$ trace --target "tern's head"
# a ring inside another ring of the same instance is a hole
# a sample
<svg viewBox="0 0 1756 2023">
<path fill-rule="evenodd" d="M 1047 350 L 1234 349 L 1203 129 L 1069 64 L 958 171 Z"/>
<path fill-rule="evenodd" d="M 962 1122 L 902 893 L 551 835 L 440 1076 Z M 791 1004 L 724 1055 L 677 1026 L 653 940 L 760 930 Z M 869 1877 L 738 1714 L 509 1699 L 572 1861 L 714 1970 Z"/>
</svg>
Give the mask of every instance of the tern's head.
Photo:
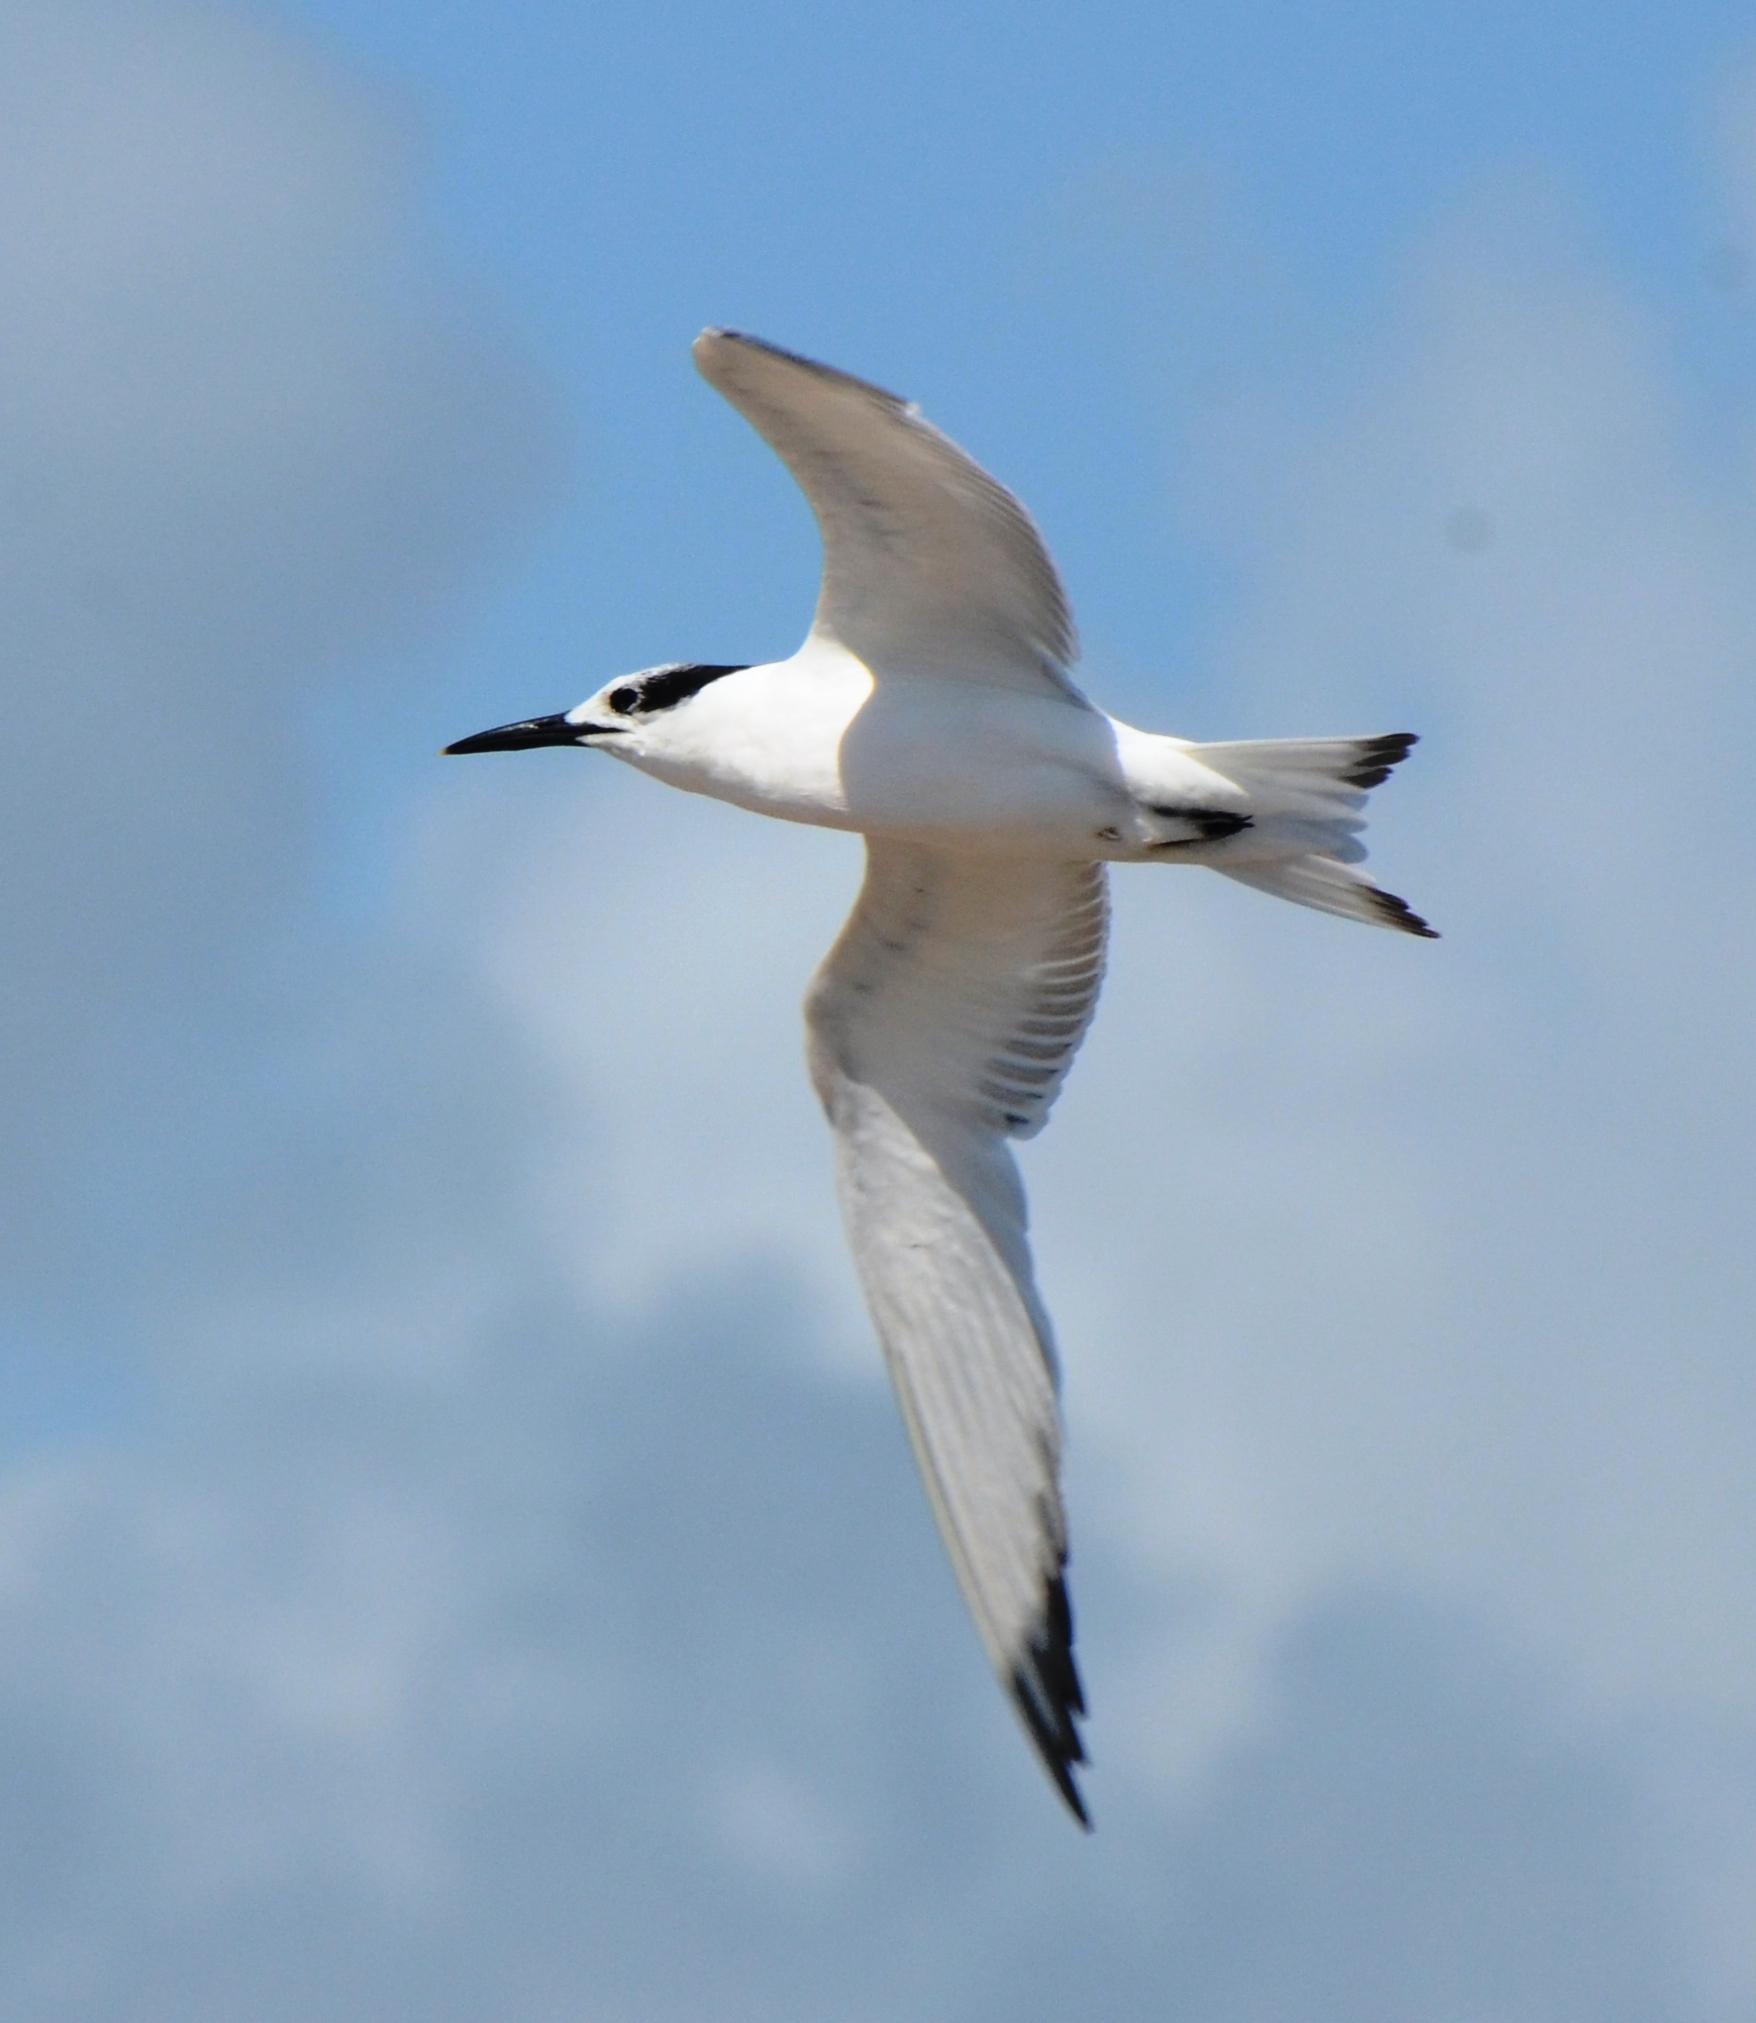
<svg viewBox="0 0 1756 2023">
<path fill-rule="evenodd" d="M 676 663 L 654 667 L 615 679 L 578 706 L 564 713 L 513 722 L 460 740 L 443 749 L 448 756 L 553 745 L 612 746 L 624 736 L 638 744 L 641 733 L 659 725 L 718 678 L 743 671 L 743 665 Z"/>
</svg>

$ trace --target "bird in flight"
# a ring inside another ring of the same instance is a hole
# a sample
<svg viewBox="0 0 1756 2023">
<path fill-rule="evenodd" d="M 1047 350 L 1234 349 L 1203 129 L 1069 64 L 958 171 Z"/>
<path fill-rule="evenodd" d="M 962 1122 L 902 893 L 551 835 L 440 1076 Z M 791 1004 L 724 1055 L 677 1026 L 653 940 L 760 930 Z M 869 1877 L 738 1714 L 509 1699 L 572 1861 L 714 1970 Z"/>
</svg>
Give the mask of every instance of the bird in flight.
<svg viewBox="0 0 1756 2023">
<path fill-rule="evenodd" d="M 1075 631 L 1057 572 L 1025 508 L 907 402 L 863 380 L 730 330 L 708 329 L 694 343 L 696 366 L 784 461 L 815 513 L 824 559 L 811 630 L 790 658 L 758 665 L 670 662 L 615 678 L 574 709 L 503 725 L 446 747 L 454 755 L 562 745 L 599 751 L 676 786 L 782 819 L 860 833 L 867 843 L 864 886 L 805 998 L 809 1071 L 831 1127 L 845 1228 L 932 1509 L 981 1641 L 1061 1797 L 1089 1825 L 1077 1780 L 1084 1709 L 1067 1594 L 1056 1351 L 1031 1268 L 1022 1185 L 1007 1142 L 1041 1130 L 1094 1012 L 1106 956 L 1106 864 L 1203 865 L 1264 892 L 1365 923 L 1432 938 L 1427 922 L 1360 872 L 1364 800 L 1416 742 L 1411 734 L 1201 744 L 1136 729 L 1096 708 L 1074 683 Z"/>
</svg>

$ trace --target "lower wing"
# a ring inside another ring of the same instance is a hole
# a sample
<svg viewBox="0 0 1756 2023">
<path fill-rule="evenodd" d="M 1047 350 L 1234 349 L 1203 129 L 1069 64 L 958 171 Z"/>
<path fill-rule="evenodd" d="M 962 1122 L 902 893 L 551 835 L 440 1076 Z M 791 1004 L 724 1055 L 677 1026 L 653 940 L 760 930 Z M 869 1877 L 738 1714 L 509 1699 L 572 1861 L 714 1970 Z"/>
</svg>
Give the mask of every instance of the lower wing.
<svg viewBox="0 0 1756 2023">
<path fill-rule="evenodd" d="M 835 1134 L 839 1192 L 853 1253 L 935 1516 L 987 1652 L 1068 1806 L 1086 1822 L 1072 1767 L 1085 1757 L 1075 1720 L 1083 1711 L 1064 1576 L 1068 1544 L 1059 1485 L 1060 1430 L 1052 1333 L 1032 1280 L 1023 1191 L 1006 1139 L 1040 1129 L 1090 1019 L 1101 981 L 1108 913 L 1102 867 L 971 859 L 910 845 L 869 843 L 866 884 L 847 926 L 814 982 L 807 1003 L 812 1075 Z"/>
</svg>

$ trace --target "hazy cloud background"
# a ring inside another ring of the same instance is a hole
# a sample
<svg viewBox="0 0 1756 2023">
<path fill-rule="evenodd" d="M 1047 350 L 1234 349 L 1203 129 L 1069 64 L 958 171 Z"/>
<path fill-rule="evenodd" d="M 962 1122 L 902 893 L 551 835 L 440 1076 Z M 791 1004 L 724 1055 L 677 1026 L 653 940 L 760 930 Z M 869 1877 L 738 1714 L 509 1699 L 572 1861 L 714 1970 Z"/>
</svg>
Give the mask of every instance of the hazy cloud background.
<svg viewBox="0 0 1756 2023">
<path fill-rule="evenodd" d="M 1753 59 L 1712 9 L 1656 47 L 1622 14 L 1389 25 L 1364 8 L 1303 29 L 1271 7 L 1172 27 L 1113 6 L 1082 35 L 977 11 L 929 37 L 537 7 L 505 34 L 461 10 L 0 5 L 0 570 L 5 576 L 5 1087 L 0 1946 L 21 2017 L 1165 2017 L 1736 2019 L 1756 2011 L 1756 1582 L 1751 1559 L 1749 839 L 1738 770 L 1751 735 Z M 1028 496 L 1066 564 L 1104 701 L 1193 735 L 1417 727 L 1429 740 L 1378 804 L 1377 862 L 1448 934 L 1428 950 L 1177 875 L 1124 879 L 1105 1017 L 1030 1171 L 1043 1271 L 1067 1349 L 1078 1599 L 1094 1713 L 1096 1838 L 1067 1831 L 994 1695 L 942 1569 L 843 1260 L 796 1032 L 796 996 L 852 890 L 858 851 L 564 759 L 435 767 L 442 738 L 583 695 L 617 665 L 781 651 L 809 608 L 809 525 L 757 447 L 691 378 L 682 346 L 703 320 L 737 320 L 907 388 Z M 1604 39 L 1587 89 L 1566 66 L 1581 22 Z"/>
</svg>

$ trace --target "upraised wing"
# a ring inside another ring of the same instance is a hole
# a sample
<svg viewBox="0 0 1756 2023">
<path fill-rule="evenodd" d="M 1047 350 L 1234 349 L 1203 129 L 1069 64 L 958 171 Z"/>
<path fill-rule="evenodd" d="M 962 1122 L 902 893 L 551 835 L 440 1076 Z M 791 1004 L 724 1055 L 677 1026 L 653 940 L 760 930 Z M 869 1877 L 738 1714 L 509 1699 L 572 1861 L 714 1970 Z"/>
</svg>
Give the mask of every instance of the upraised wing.
<svg viewBox="0 0 1756 2023">
<path fill-rule="evenodd" d="M 785 462 L 813 509 L 823 541 L 823 577 L 812 633 L 840 643 L 874 670 L 961 677 L 1038 692 L 1044 687 L 1077 695 L 1066 671 L 1078 655 L 1073 625 L 1059 577 L 1034 525 L 1020 503 L 904 400 L 857 378 L 738 333 L 710 328 L 693 345 L 702 375 L 739 410 Z"/>
<path fill-rule="evenodd" d="M 853 1252 L 934 1514 L 987 1652 L 1066 1803 L 1087 1822 L 1072 1767 L 1085 1759 L 1075 1720 L 1083 1711 L 1064 1576 L 1068 1545 L 1059 1485 L 1060 1429 L 1052 1332 L 1033 1283 L 1022 1186 L 1005 1138 L 1040 1129 L 1094 1011 L 1104 960 L 1108 908 L 1102 866 L 988 861 L 869 841 L 867 878 L 854 911 L 806 999 L 812 1077 L 834 1130 L 839 1191 Z"/>
</svg>

